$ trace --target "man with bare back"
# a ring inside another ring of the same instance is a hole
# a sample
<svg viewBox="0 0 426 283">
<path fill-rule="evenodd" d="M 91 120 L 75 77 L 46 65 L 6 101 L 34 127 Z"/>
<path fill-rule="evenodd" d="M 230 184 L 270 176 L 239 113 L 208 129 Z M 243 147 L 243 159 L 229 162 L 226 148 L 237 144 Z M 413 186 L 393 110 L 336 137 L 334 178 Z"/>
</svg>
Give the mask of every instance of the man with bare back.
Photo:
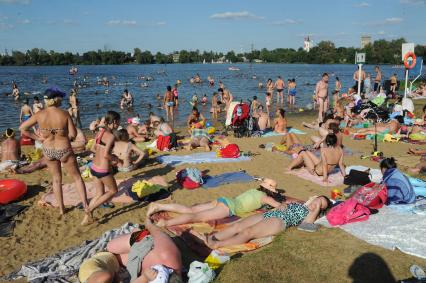
<svg viewBox="0 0 426 283">
<path fill-rule="evenodd" d="M 275 87 L 277 91 L 277 104 L 281 103 L 282 104 L 284 103 L 284 94 L 283 92 L 285 85 L 284 81 L 282 80 L 281 76 L 278 76 L 276 81 L 275 83 Z M 281 99 L 281 102 L 280 101 Z"/>
</svg>

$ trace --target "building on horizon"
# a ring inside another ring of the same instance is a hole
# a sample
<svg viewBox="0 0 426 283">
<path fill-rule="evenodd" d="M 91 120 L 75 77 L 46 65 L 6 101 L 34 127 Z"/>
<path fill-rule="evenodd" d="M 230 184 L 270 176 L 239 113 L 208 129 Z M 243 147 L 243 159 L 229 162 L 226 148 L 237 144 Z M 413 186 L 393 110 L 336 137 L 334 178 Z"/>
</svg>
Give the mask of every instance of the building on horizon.
<svg viewBox="0 0 426 283">
<path fill-rule="evenodd" d="M 179 63 L 180 57 L 180 53 L 177 52 L 173 54 L 173 62 L 175 63 Z"/>
<path fill-rule="evenodd" d="M 304 39 L 304 43 L 303 50 L 307 52 L 309 52 L 311 48 L 312 44 L 311 40 L 310 40 L 309 36 L 305 38 Z"/>
<path fill-rule="evenodd" d="M 361 49 L 365 48 L 367 45 L 371 44 L 371 36 L 367 35 L 363 35 L 362 37 L 361 35 Z"/>
</svg>

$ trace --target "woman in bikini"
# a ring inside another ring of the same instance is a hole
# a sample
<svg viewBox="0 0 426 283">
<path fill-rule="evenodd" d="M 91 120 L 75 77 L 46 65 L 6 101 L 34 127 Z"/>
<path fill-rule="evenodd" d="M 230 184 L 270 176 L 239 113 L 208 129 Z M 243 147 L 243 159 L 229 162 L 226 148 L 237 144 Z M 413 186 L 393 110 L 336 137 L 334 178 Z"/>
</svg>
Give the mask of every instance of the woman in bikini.
<svg viewBox="0 0 426 283">
<path fill-rule="evenodd" d="M 56 88 L 50 88 L 45 91 L 46 108 L 40 111 L 21 124 L 20 128 L 21 134 L 25 135 L 35 140 L 39 140 L 43 145 L 43 155 L 47 160 L 47 164 L 52 180 L 53 191 L 57 202 L 59 206 L 60 213 L 62 216 L 65 212 L 62 189 L 62 175 L 61 164 L 64 168 L 73 179 L 84 208 L 86 212 L 85 218 L 91 219 L 91 214 L 89 210 L 86 193 L 85 185 L 80 174 L 76 159 L 71 146 L 71 140 L 75 139 L 77 132 L 75 127 L 69 114 L 60 108 L 62 99 L 66 94 Z M 38 123 L 39 128 L 38 132 L 34 133 L 29 130 L 32 127 Z"/>
<path fill-rule="evenodd" d="M 264 179 L 257 189 L 250 189 L 234 198 L 221 197 L 216 200 L 190 207 L 178 204 L 171 204 L 151 203 L 148 209 L 147 214 L 148 217 L 155 213 L 162 211 L 166 211 L 180 213 L 180 215 L 174 218 L 167 220 L 162 219 L 157 222 L 157 225 L 161 227 L 165 227 L 189 223 L 205 222 L 209 221 L 216 220 L 235 215 L 238 216 L 242 216 L 247 213 L 254 211 L 260 208 L 263 204 L 267 204 L 273 207 L 278 207 L 286 199 L 277 191 L 277 183 L 271 179 Z"/>
<path fill-rule="evenodd" d="M 337 138 L 335 134 L 328 134 L 325 140 L 325 146 L 320 149 L 321 158 L 316 157 L 312 152 L 304 150 L 300 151 L 297 157 L 289 164 L 288 170 L 292 170 L 301 166 L 305 166 L 312 175 L 323 176 L 323 181 L 328 183 L 328 175 L 333 171 L 336 166 L 339 166 L 339 168 L 343 177 L 346 175 L 345 171 L 345 167 L 343 163 L 343 149 L 339 146 L 337 146 Z"/>
<path fill-rule="evenodd" d="M 326 210 L 331 206 L 330 200 L 324 196 L 313 196 L 304 204 L 295 202 L 282 204 L 278 207 L 272 210 L 262 213 L 255 214 L 233 224 L 228 228 L 209 236 L 200 236 L 210 248 L 215 249 L 222 247 L 237 245 L 246 243 L 252 240 L 275 235 L 292 226 L 297 226 L 302 223 L 313 224 L 320 214 Z"/>
<path fill-rule="evenodd" d="M 101 127 L 95 138 L 95 142 L 91 150 L 96 153 L 89 171 L 95 177 L 94 179 L 96 190 L 96 196 L 90 201 L 89 208 L 90 214 L 98 207 L 111 199 L 118 192 L 117 184 L 112 172 L 111 163 L 118 161 L 116 157 L 111 154 L 115 142 L 115 138 L 111 130 L 117 129 L 120 123 L 120 115 L 114 111 L 108 111 L 105 117 L 105 127 Z M 89 224 L 94 220 L 85 217 L 82 224 L 85 225 Z M 109 191 L 105 192 L 105 187 L 107 187 Z"/>
<path fill-rule="evenodd" d="M 401 126 L 404 122 L 403 116 L 396 116 L 395 118 L 386 123 L 377 123 L 375 128 L 374 126 L 367 128 L 358 130 L 356 134 L 371 134 L 382 133 L 393 134 L 398 132 Z"/>
</svg>

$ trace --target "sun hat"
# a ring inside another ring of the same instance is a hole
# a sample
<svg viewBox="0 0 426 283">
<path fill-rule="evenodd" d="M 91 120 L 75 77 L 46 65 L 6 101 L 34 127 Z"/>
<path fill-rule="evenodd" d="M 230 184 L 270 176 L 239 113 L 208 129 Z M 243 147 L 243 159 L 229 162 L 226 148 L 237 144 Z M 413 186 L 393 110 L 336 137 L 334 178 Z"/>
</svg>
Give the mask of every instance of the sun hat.
<svg viewBox="0 0 426 283">
<path fill-rule="evenodd" d="M 47 89 L 46 90 L 44 94 L 44 98 L 47 99 L 53 99 L 57 97 L 59 97 L 64 98 L 66 95 L 66 93 L 60 90 L 58 87 L 54 86 Z"/>
<path fill-rule="evenodd" d="M 266 179 L 263 179 L 261 184 L 259 185 L 262 187 L 271 191 L 276 192 L 277 186 L 277 182 L 274 180 L 268 178 L 264 178 Z"/>
</svg>

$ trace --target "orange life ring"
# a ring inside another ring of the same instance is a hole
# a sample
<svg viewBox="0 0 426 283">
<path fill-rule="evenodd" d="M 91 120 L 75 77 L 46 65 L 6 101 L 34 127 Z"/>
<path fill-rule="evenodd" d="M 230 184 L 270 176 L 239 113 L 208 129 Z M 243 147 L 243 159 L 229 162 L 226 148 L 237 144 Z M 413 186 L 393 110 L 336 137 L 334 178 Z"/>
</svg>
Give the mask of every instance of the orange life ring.
<svg viewBox="0 0 426 283">
<path fill-rule="evenodd" d="M 0 180 L 0 204 L 7 204 L 18 199 L 22 196 L 27 192 L 27 184 L 19 180 L 13 179 L 3 179 L 5 180 Z"/>
<path fill-rule="evenodd" d="M 404 57 L 404 65 L 406 69 L 411 69 L 415 67 L 416 63 L 416 55 L 412 52 L 407 52 Z M 409 64 L 409 62 L 408 58 L 412 58 L 411 64 Z"/>
</svg>

